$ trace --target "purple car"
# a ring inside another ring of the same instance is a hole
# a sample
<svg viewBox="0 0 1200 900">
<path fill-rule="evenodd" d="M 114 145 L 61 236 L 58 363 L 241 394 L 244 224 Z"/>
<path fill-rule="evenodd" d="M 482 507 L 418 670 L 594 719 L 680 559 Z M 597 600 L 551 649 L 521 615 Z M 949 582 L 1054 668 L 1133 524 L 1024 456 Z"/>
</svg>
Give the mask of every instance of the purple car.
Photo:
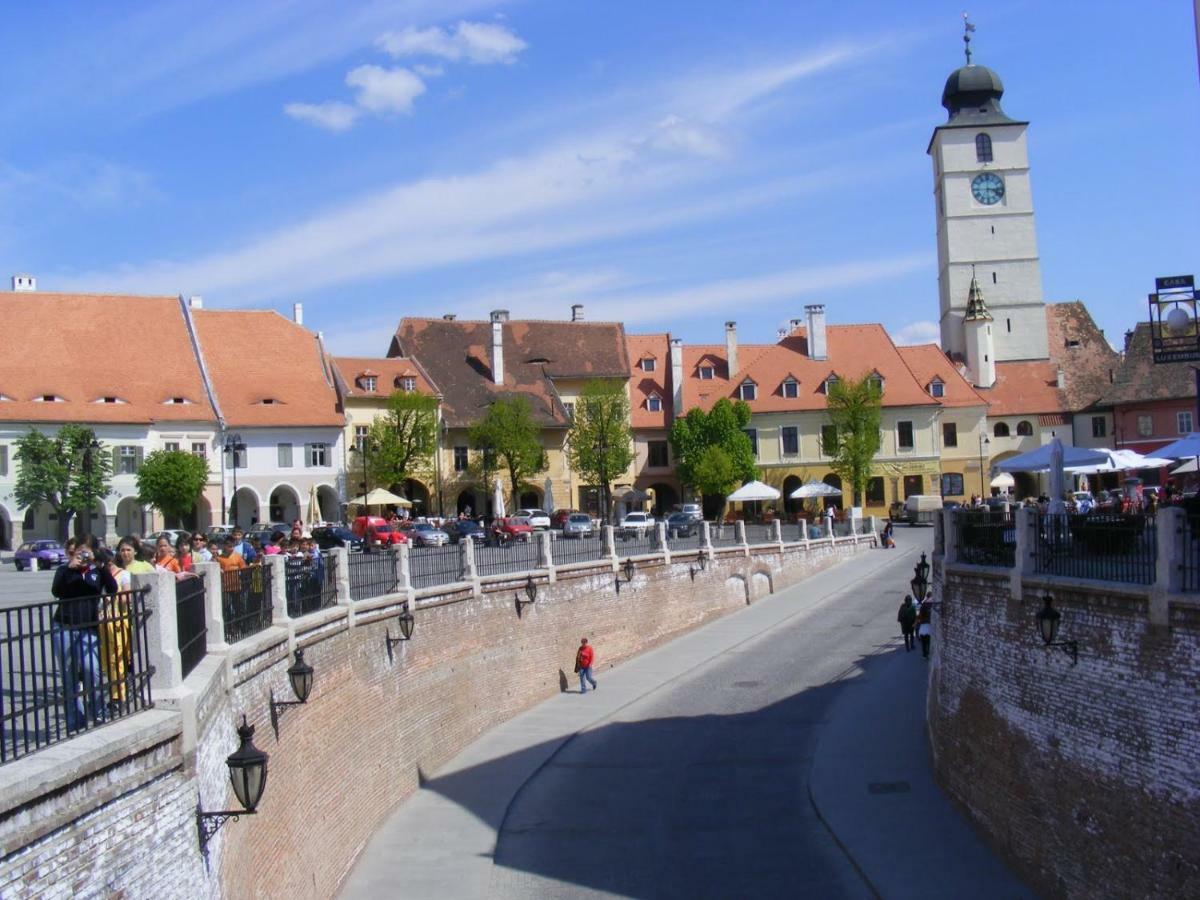
<svg viewBox="0 0 1200 900">
<path fill-rule="evenodd" d="M 49 540 L 37 540 L 22 544 L 14 554 L 13 560 L 17 570 L 22 571 L 35 565 L 39 569 L 48 569 L 56 567 L 67 561 L 67 555 L 64 549 L 57 541 Z"/>
</svg>

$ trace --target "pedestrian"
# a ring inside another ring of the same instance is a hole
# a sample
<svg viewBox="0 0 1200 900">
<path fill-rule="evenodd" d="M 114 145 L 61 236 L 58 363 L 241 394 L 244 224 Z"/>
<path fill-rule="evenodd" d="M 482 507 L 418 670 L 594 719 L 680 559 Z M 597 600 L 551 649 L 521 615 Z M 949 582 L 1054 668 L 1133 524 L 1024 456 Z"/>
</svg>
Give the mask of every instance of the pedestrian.
<svg viewBox="0 0 1200 900">
<path fill-rule="evenodd" d="M 106 706 L 101 688 L 101 676 L 98 633 L 101 593 L 114 593 L 118 587 L 107 565 L 97 567 L 93 548 L 85 540 L 78 543 L 67 562 L 56 571 L 50 592 L 59 600 L 52 618 L 52 646 L 60 674 L 67 729 L 69 733 L 86 727 L 89 719 L 98 723 L 104 720 Z"/>
<path fill-rule="evenodd" d="M 594 661 L 594 650 L 586 637 L 584 637 L 577 652 L 575 666 L 575 670 L 579 675 L 580 680 L 581 694 L 585 694 L 587 690 L 587 684 L 590 683 L 593 689 L 597 689 L 597 684 L 592 674 L 592 669 Z"/>
<path fill-rule="evenodd" d="M 895 543 L 893 535 L 894 524 L 890 518 L 885 525 L 882 534 L 882 544 L 884 549 L 891 549 L 895 548 Z"/>
<path fill-rule="evenodd" d="M 916 614 L 917 633 L 921 643 L 923 657 L 929 659 L 931 632 L 932 594 L 929 594 L 919 607 Z"/>
<path fill-rule="evenodd" d="M 897 620 L 900 625 L 905 644 L 906 652 L 913 650 L 915 646 L 914 631 L 917 615 L 917 610 L 913 604 L 911 595 L 906 595 L 899 608 Z"/>
</svg>

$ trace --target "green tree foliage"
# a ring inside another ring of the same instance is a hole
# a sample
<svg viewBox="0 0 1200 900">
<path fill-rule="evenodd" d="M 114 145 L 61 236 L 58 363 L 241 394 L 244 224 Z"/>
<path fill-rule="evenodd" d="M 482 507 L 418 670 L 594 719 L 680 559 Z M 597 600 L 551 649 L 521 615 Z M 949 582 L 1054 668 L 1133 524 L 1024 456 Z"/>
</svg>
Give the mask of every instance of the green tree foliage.
<svg viewBox="0 0 1200 900">
<path fill-rule="evenodd" d="M 596 379 L 585 385 L 575 405 L 574 419 L 568 438 L 567 452 L 572 468 L 585 484 L 594 484 L 600 487 L 604 521 L 609 522 L 611 514 L 611 481 L 627 471 L 634 458 L 628 397 L 623 385 L 608 380 Z"/>
<path fill-rule="evenodd" d="M 138 469 L 137 476 L 138 498 L 141 503 L 157 509 L 166 516 L 182 519 L 192 511 L 203 490 L 209 474 L 208 463 L 204 458 L 181 451 L 156 451 L 149 454 Z"/>
<path fill-rule="evenodd" d="M 389 396 L 387 412 L 372 423 L 368 438 L 371 444 L 368 468 L 371 484 L 375 486 L 402 484 L 408 479 L 426 476 L 432 471 L 434 454 L 436 450 L 438 400 L 434 396 L 409 392 L 398 391 Z"/>
<path fill-rule="evenodd" d="M 111 454 L 98 442 L 92 429 L 81 425 L 68 424 L 61 427 L 53 439 L 34 429 L 16 441 L 15 459 L 19 462 L 14 493 L 18 506 L 36 507 L 45 502 L 57 513 L 59 540 L 67 540 L 70 519 L 76 514 L 94 509 L 98 501 L 109 494 L 112 469 Z"/>
<path fill-rule="evenodd" d="M 483 419 L 468 430 L 469 441 L 474 448 L 488 454 L 501 467 L 507 470 L 510 482 L 512 501 L 511 505 L 515 507 L 523 483 L 546 468 L 546 456 L 541 441 L 541 428 L 534 419 L 529 399 L 520 395 L 508 395 L 493 401 Z"/>
<path fill-rule="evenodd" d="M 828 414 L 836 430 L 836 450 L 831 468 L 853 489 L 854 504 L 859 505 L 865 493 L 868 480 L 871 474 L 873 460 L 880 448 L 881 404 L 881 390 L 869 373 L 858 380 L 839 380 L 829 387 L 827 399 Z"/>
<path fill-rule="evenodd" d="M 723 504 L 725 495 L 738 485 L 755 479 L 757 474 L 752 444 L 743 430 L 748 427 L 751 416 L 750 407 L 743 401 L 720 398 L 708 413 L 695 407 L 672 425 L 669 437 L 679 476 L 684 485 L 705 496 L 720 496 Z M 710 448 L 720 448 L 731 473 L 729 480 L 719 477 L 726 467 L 720 456 L 711 453 Z"/>
</svg>

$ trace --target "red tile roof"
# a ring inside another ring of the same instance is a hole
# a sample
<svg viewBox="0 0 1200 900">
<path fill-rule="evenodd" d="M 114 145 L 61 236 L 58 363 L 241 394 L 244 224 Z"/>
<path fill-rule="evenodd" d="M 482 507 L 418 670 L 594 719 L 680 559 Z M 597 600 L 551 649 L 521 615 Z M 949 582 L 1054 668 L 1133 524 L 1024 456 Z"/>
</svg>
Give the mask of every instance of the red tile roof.
<svg viewBox="0 0 1200 900">
<path fill-rule="evenodd" d="M 109 423 L 216 422 L 178 297 L 16 292 L 0 294 L 0 396 L 0 419 L 11 421 Z M 61 398 L 62 403 L 34 400 L 46 396 Z M 116 403 L 95 402 L 107 397 L 116 398 Z M 182 398 L 186 403 L 172 404 L 173 398 Z"/>
<path fill-rule="evenodd" d="M 355 398 L 386 398 L 396 391 L 401 390 L 402 378 L 415 378 L 417 393 L 437 394 L 436 388 L 416 360 L 404 357 L 384 358 L 334 357 L 333 362 L 342 381 L 343 396 Z M 366 391 L 359 380 L 364 374 L 376 377 L 376 391 Z"/>
<path fill-rule="evenodd" d="M 670 335 L 666 333 L 639 335 L 627 335 L 628 356 L 633 365 L 630 389 L 631 424 L 635 428 L 668 428 L 673 420 L 673 386 L 670 361 Z M 661 411 L 651 412 L 647 405 L 650 395 L 658 394 L 662 402 Z M 646 358 L 654 359 L 654 372 L 644 372 L 639 363 Z"/>
<path fill-rule="evenodd" d="M 316 335 L 273 311 L 234 311 L 192 310 L 192 316 L 220 411 L 229 427 L 345 426 L 345 416 L 339 409 L 332 372 Z"/>
<path fill-rule="evenodd" d="M 1062 412 L 1066 410 L 1065 399 L 1061 391 L 1056 388 L 1058 366 L 1050 361 L 1033 361 L 997 362 L 996 367 L 996 383 L 991 389 L 979 389 L 979 393 L 989 402 L 989 416 L 1022 415 Z"/>
<path fill-rule="evenodd" d="M 986 401 L 962 375 L 954 364 L 936 344 L 913 345 L 896 348 L 924 391 L 929 392 L 929 385 L 936 379 L 943 383 L 943 396 L 936 401 L 945 407 L 986 406 Z"/>
</svg>

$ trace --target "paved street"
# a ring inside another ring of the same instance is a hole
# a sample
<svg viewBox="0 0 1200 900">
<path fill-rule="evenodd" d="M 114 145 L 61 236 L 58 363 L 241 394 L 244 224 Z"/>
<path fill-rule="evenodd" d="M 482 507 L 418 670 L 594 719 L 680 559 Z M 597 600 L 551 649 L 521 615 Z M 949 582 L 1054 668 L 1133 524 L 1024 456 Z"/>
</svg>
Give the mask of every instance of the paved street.
<svg viewBox="0 0 1200 900">
<path fill-rule="evenodd" d="M 899 550 L 872 552 L 611 670 L 598 646 L 600 690 L 581 697 L 575 687 L 490 732 L 454 759 L 390 817 L 372 840 L 344 887 L 344 897 L 869 897 L 1013 897 L 1027 894 L 981 844 L 932 783 L 923 723 L 925 665 L 918 652 L 904 654 L 894 620 L 918 550 L 929 548 L 931 529 L 899 529 Z"/>
</svg>

